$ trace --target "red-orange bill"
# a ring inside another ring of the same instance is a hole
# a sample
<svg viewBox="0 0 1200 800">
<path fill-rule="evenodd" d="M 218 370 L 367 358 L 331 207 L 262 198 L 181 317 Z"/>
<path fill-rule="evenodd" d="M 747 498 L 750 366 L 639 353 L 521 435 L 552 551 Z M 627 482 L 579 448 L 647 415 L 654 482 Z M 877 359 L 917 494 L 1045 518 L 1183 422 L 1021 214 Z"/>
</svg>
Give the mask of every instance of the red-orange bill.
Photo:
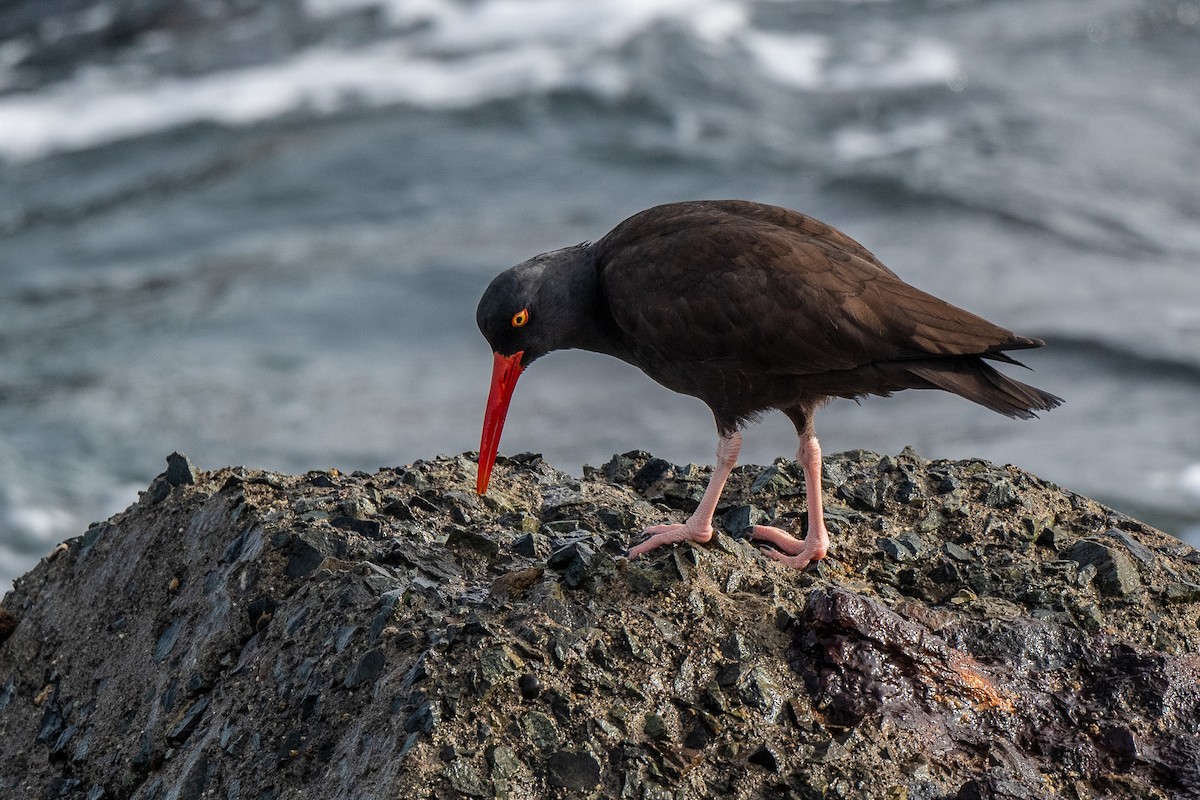
<svg viewBox="0 0 1200 800">
<path fill-rule="evenodd" d="M 486 493 L 491 472 L 495 462 L 502 430 L 513 391 L 523 368 L 521 361 L 523 350 L 508 357 L 494 352 L 494 364 L 483 426 L 478 463 L 477 493 L 481 495 Z"/>
</svg>

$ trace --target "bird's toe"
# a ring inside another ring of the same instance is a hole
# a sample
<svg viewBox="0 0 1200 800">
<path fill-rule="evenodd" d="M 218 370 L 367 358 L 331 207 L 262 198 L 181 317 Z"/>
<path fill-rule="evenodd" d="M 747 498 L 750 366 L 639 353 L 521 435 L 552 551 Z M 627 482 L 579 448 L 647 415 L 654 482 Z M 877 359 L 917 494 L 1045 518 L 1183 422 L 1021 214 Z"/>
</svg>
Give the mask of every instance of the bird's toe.
<svg viewBox="0 0 1200 800">
<path fill-rule="evenodd" d="M 763 554 L 776 561 L 784 565 L 797 570 L 803 570 L 806 566 L 814 560 L 810 554 L 802 552 L 797 554 L 792 555 L 786 554 L 774 549 L 764 547 L 760 549 Z"/>
<path fill-rule="evenodd" d="M 703 529 L 686 523 L 681 524 L 667 524 L 648 527 L 643 532 L 650 537 L 628 551 L 627 556 L 631 559 L 662 546 L 685 541 L 707 542 L 712 536 L 712 528 L 708 527 Z"/>
<path fill-rule="evenodd" d="M 779 528 L 771 526 L 756 525 L 751 528 L 750 534 L 752 538 L 768 542 L 788 554 L 795 555 L 801 552 L 805 545 L 804 541 Z"/>
</svg>

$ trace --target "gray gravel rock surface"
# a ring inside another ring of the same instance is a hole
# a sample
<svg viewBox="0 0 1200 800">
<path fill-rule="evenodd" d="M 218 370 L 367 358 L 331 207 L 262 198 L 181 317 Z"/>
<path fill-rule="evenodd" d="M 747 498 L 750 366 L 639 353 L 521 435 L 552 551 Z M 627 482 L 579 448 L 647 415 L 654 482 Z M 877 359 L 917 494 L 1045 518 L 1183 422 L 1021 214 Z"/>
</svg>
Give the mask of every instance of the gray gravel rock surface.
<svg viewBox="0 0 1200 800">
<path fill-rule="evenodd" d="M 500 461 L 488 497 L 475 497 L 473 457 L 445 457 L 370 474 L 329 471 L 292 476 L 234 467 L 205 473 L 177 455 L 136 505 L 65 543 L 21 579 L 0 606 L 0 797 L 163 800 L 311 798 L 594 797 L 647 798 L 1196 798 L 1200 794 L 1200 554 L 1168 536 L 1019 470 L 978 461 L 928 462 L 907 449 L 895 457 L 856 451 L 828 457 L 824 468 L 832 555 L 801 574 L 765 559 L 745 536 L 748 525 L 769 522 L 801 532 L 805 500 L 801 475 L 791 462 L 735 470 L 715 519 L 724 526 L 708 545 L 665 548 L 632 562 L 622 556 L 646 525 L 685 518 L 710 471 L 629 452 L 575 479 L 530 454 Z"/>
</svg>

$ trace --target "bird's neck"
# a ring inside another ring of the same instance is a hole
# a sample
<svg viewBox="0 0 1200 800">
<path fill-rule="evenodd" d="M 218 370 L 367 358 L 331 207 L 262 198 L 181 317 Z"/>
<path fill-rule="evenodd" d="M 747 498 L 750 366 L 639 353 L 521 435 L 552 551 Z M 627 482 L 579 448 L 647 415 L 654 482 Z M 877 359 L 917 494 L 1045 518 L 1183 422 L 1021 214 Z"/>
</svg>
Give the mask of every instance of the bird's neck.
<svg viewBox="0 0 1200 800">
<path fill-rule="evenodd" d="M 582 244 L 557 251 L 550 267 L 554 272 L 554 279 L 545 281 L 539 296 L 539 304 L 556 318 L 557 341 L 554 349 L 581 349 L 620 357 L 617 341 L 612 332 L 612 322 L 602 297 L 593 246 Z"/>
</svg>

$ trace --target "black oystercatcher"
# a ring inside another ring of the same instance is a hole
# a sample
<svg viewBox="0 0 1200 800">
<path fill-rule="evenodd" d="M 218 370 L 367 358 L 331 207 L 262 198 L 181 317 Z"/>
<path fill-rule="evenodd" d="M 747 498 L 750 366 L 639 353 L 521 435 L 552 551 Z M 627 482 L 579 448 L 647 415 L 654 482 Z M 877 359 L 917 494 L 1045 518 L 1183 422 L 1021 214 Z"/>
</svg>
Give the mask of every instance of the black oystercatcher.
<svg viewBox="0 0 1200 800">
<path fill-rule="evenodd" d="M 768 409 L 779 409 L 793 421 L 800 441 L 797 458 L 805 477 L 808 525 L 803 541 L 776 527 L 754 526 L 752 536 L 776 546 L 763 552 L 797 569 L 825 556 L 828 544 L 821 499 L 821 455 L 812 415 L 831 399 L 882 395 L 909 388 L 947 390 L 1010 417 L 1029 418 L 1059 405 L 1062 399 L 996 372 L 984 359 L 1018 364 L 1003 351 L 1043 346 L 1043 341 L 1018 335 L 906 284 L 860 244 L 828 225 L 794 211 L 750 201 L 675 202 L 636 213 L 598 241 L 541 254 L 498 275 L 477 306 L 477 324 L 495 353 L 479 458 L 477 492 L 486 492 L 510 398 L 522 369 L 549 351 L 576 348 L 612 355 L 637 367 L 666 387 L 701 399 L 712 409 L 718 431 L 717 464 L 698 507 L 685 523 L 648 527 L 647 540 L 630 550 L 631 558 L 670 542 L 710 540 L 714 510 L 741 447 L 740 426 Z"/>
</svg>

